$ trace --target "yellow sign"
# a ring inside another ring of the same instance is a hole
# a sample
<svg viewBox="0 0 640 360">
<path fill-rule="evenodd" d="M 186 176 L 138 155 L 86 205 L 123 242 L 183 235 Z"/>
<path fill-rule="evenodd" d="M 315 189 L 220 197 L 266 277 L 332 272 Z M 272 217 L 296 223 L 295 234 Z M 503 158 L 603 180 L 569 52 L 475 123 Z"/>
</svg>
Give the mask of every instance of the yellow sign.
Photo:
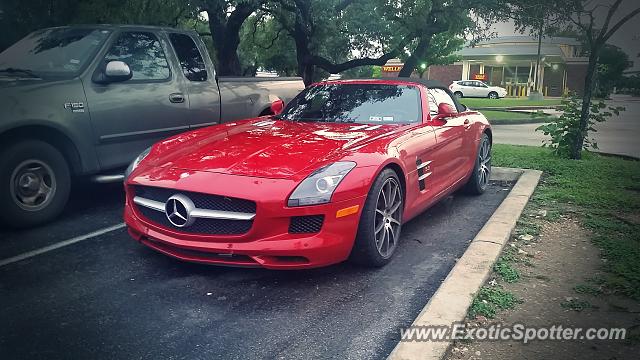
<svg viewBox="0 0 640 360">
<path fill-rule="evenodd" d="M 383 66 L 382 70 L 386 72 L 398 72 L 402 70 L 403 65 L 395 66 L 396 65 L 392 66 Z"/>
</svg>

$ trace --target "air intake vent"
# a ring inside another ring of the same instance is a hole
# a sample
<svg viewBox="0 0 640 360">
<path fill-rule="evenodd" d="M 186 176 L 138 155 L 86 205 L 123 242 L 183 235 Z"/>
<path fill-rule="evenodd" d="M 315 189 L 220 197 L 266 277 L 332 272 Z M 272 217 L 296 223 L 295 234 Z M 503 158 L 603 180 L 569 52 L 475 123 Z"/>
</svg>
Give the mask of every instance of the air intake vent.
<svg viewBox="0 0 640 360">
<path fill-rule="evenodd" d="M 289 233 L 316 233 L 320 231 L 324 220 L 324 215 L 313 215 L 309 216 L 300 216 L 292 217 L 290 222 L 289 229 Z"/>
</svg>

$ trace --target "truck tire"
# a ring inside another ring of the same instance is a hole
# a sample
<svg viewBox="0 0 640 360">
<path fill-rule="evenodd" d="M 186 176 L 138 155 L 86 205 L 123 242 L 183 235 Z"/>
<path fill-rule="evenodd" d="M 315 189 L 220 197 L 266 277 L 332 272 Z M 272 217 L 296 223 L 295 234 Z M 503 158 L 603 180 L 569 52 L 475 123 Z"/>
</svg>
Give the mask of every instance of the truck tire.
<svg viewBox="0 0 640 360">
<path fill-rule="evenodd" d="M 70 172 L 69 167 L 64 157 L 58 149 L 45 142 L 37 140 L 26 140 L 12 144 L 0 152 L 0 206 L 4 209 L 0 213 L 0 222 L 12 227 L 28 227 L 44 223 L 54 218 L 62 211 L 68 200 L 70 191 Z"/>
</svg>

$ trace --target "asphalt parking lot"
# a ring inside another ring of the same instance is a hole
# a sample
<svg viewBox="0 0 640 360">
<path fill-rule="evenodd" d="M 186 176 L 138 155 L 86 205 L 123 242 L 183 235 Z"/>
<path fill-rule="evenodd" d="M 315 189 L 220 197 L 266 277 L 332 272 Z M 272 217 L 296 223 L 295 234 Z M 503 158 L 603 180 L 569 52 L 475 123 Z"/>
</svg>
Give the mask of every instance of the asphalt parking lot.
<svg viewBox="0 0 640 360">
<path fill-rule="evenodd" d="M 382 269 L 365 269 L 347 263 L 321 269 L 291 272 L 215 267 L 181 262 L 154 252 L 131 240 L 123 228 L 26 259 L 0 267 L 0 359 L 101 359 L 124 358 L 164 359 L 331 358 L 377 359 L 387 357 L 399 339 L 399 328 L 410 324 L 451 269 L 468 244 L 508 193 L 506 184 L 492 184 L 484 195 L 477 197 L 454 195 L 403 227 L 402 241 L 393 261 Z M 101 185 L 86 184 L 75 190 L 70 204 L 62 217 L 53 224 L 25 231 L 0 230 L 0 260 L 8 258 L 120 223 L 123 199 L 121 184 Z"/>
</svg>

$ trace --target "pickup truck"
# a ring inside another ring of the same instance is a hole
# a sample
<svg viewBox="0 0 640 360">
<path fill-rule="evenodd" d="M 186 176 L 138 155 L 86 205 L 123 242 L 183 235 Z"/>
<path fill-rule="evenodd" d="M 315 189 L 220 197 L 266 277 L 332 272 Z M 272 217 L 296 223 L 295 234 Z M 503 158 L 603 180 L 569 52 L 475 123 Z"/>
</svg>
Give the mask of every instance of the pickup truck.
<svg viewBox="0 0 640 360">
<path fill-rule="evenodd" d="M 122 179 L 121 170 L 142 151 L 159 140 L 191 129 L 237 120 L 273 114 L 305 87 L 300 78 L 218 78 L 204 43 L 195 32 L 161 27 L 118 25 L 85 25 L 43 29 L 30 34 L 0 54 L 0 208 L 0 222 L 13 227 L 33 226 L 50 220 L 62 211 L 68 199 L 73 177 L 88 175 L 96 181 L 118 181 Z"/>
</svg>

